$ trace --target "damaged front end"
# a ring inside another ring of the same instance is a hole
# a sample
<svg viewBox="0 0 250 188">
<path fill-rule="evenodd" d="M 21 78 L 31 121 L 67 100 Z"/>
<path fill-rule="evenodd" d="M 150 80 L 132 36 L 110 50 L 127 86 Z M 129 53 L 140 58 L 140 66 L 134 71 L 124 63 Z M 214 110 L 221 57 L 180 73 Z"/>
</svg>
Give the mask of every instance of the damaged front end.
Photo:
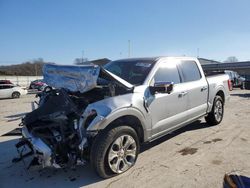
<svg viewBox="0 0 250 188">
<path fill-rule="evenodd" d="M 15 158 L 12 162 L 17 162 L 28 156 L 33 155 L 33 159 L 30 165 L 38 164 L 44 167 L 54 167 L 58 168 L 65 167 L 73 167 L 78 164 L 83 164 L 85 160 L 88 160 L 91 143 L 97 132 L 87 131 L 88 127 L 100 123 L 106 116 L 99 115 L 95 109 L 87 108 L 92 104 L 110 97 L 127 93 L 132 92 L 132 87 L 123 84 L 120 80 L 116 80 L 113 75 L 104 70 L 95 66 L 82 67 L 78 68 L 75 66 L 67 66 L 47 65 L 44 69 L 44 78 L 47 84 L 51 86 L 50 89 L 38 94 L 39 100 L 36 109 L 26 115 L 22 120 L 22 137 L 16 145 L 19 154 L 19 158 Z M 24 154 L 24 148 L 29 148 L 28 152 Z"/>
<path fill-rule="evenodd" d="M 77 107 L 76 103 L 72 97 L 68 94 L 66 90 L 62 89 L 58 90 L 52 90 L 48 93 L 43 93 L 43 96 L 41 96 L 40 103 L 37 109 L 26 115 L 23 119 L 21 124 L 22 126 L 22 137 L 21 141 L 16 145 L 20 147 L 21 143 L 32 150 L 35 160 L 44 167 L 50 166 L 59 167 L 63 167 L 68 164 L 72 165 L 76 164 L 78 159 L 82 159 L 81 152 L 79 148 L 80 143 L 83 142 L 82 131 L 80 134 L 78 123 L 81 116 L 81 110 Z M 81 103 L 83 108 L 88 104 Z"/>
</svg>

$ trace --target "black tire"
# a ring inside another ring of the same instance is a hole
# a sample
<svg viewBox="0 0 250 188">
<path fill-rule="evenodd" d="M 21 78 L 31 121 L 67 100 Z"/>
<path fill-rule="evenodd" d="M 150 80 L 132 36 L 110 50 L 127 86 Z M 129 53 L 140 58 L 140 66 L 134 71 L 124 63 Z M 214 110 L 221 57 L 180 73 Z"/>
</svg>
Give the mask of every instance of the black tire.
<svg viewBox="0 0 250 188">
<path fill-rule="evenodd" d="M 113 172 L 109 165 L 108 156 L 111 146 L 113 146 L 114 142 L 119 138 L 124 135 L 128 135 L 132 137 L 134 139 L 136 146 L 136 152 L 134 161 L 133 165 L 124 171 L 124 172 L 130 169 L 135 163 L 140 149 L 138 136 L 137 135 L 136 131 L 132 128 L 128 126 L 124 125 L 125 126 L 121 126 L 110 129 L 104 131 L 99 133 L 95 139 L 92 145 L 90 155 L 90 161 L 92 166 L 99 176 L 103 178 L 109 178 L 122 173 L 117 173 Z"/>
<path fill-rule="evenodd" d="M 22 95 L 18 92 L 13 92 L 12 95 L 13 100 L 15 98 L 20 98 L 20 95 Z"/>
<path fill-rule="evenodd" d="M 50 86 L 46 86 L 43 90 L 44 92 L 49 93 L 51 90 L 52 92 L 52 87 Z"/>
<path fill-rule="evenodd" d="M 214 101 L 213 105 L 212 110 L 205 118 L 206 122 L 211 126 L 220 124 L 223 118 L 224 114 L 224 102 L 220 95 L 219 97 L 218 95 L 217 95 L 214 100 Z M 220 104 L 221 105 L 220 112 L 219 114 L 219 109 L 217 108 L 220 108 L 216 105 Z M 220 118 L 217 117 L 219 117 L 220 115 Z M 218 113 L 218 116 L 217 115 Z"/>
</svg>

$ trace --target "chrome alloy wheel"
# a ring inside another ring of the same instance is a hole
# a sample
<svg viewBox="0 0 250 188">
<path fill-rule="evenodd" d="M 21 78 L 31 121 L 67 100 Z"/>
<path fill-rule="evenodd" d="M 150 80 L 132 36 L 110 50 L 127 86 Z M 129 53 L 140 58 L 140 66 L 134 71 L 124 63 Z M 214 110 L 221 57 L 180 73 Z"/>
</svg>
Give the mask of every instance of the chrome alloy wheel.
<svg viewBox="0 0 250 188">
<path fill-rule="evenodd" d="M 127 170 L 134 165 L 136 158 L 137 150 L 136 143 L 133 137 L 129 135 L 122 135 L 115 140 L 111 146 L 108 155 L 108 161 L 110 169 L 115 173 L 121 173 Z"/>
<path fill-rule="evenodd" d="M 219 100 L 217 100 L 215 104 L 214 111 L 214 115 L 216 119 L 218 122 L 221 121 L 223 114 L 223 105 L 221 101 Z"/>
</svg>

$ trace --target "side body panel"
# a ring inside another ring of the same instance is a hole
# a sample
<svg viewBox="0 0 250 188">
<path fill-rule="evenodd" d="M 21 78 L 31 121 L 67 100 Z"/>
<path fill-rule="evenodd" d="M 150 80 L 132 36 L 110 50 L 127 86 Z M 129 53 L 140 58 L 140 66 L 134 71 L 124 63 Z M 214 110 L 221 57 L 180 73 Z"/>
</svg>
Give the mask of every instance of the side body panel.
<svg viewBox="0 0 250 188">
<path fill-rule="evenodd" d="M 145 87 L 141 87 L 137 89 L 136 88 L 134 93 L 123 95 L 117 96 L 110 98 L 108 98 L 98 102 L 90 104 L 86 109 L 83 115 L 83 117 L 87 117 L 89 112 L 92 110 L 96 110 L 98 116 L 93 120 L 89 126 L 88 125 L 87 131 L 96 131 L 101 130 L 105 128 L 111 123 L 117 119 L 122 117 L 125 116 L 134 116 L 140 120 L 144 134 L 144 141 L 148 141 L 148 140 L 151 136 L 151 117 L 146 110 L 144 106 L 144 93 Z M 81 119 L 83 120 L 79 123 L 81 124 L 85 120 Z"/>
<path fill-rule="evenodd" d="M 13 92 L 13 88 L 4 88 L 4 87 L 0 89 L 0 98 L 10 98 Z"/>
</svg>

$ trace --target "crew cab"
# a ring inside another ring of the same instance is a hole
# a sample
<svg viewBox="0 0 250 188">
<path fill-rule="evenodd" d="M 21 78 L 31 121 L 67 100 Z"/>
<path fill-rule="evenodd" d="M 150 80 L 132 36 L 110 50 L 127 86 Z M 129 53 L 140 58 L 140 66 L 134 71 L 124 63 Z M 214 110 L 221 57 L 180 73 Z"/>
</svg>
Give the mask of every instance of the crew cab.
<svg viewBox="0 0 250 188">
<path fill-rule="evenodd" d="M 107 178 L 125 172 L 135 164 L 142 142 L 149 142 L 204 117 L 208 125 L 217 125 L 223 120 L 224 106 L 229 97 L 229 76 L 225 74 L 206 77 L 197 58 L 187 57 L 156 57 L 154 58 L 136 58 L 113 61 L 102 67 L 93 65 L 83 66 L 72 66 L 49 64 L 45 66 L 43 72 L 44 80 L 51 88 L 39 94 L 40 100 L 37 107 L 23 118 L 21 125 L 23 136 L 18 144 L 17 148 L 28 146 L 31 152 L 26 155 L 22 153 L 19 158 L 15 158 L 14 162 L 20 161 L 25 156 L 32 154 L 34 158 L 31 164 L 40 164 L 44 167 L 53 166 L 58 168 L 67 166 L 71 167 L 89 161 L 100 177 Z"/>
</svg>

